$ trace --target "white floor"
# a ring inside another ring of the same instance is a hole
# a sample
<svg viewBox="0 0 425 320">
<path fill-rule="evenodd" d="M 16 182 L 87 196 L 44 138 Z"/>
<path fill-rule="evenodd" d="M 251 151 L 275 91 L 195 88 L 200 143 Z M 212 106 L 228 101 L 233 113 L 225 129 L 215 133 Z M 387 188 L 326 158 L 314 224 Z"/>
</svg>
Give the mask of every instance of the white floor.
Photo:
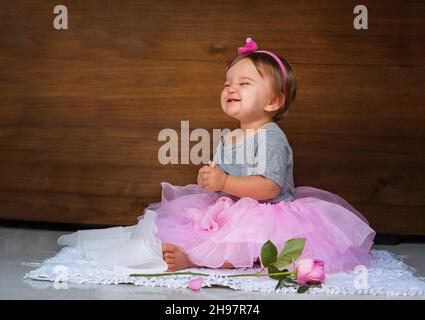
<svg viewBox="0 0 425 320">
<path fill-rule="evenodd" d="M 207 299 L 237 300 L 304 299 L 421 299 L 425 301 L 425 297 L 396 297 L 374 296 L 333 296 L 306 294 L 301 295 L 285 294 L 277 294 L 247 293 L 222 287 L 204 288 L 198 292 L 187 289 L 150 288 L 131 285 L 90 285 L 68 284 L 68 289 L 56 289 L 51 282 L 30 280 L 23 280 L 24 275 L 29 271 L 37 268 L 30 264 L 40 262 L 55 255 L 61 248 L 55 243 L 59 235 L 71 232 L 7 227 L 0 227 L 0 299 L 129 299 L 181 300 L 192 299 L 202 300 Z M 395 246 L 387 245 L 380 245 L 373 248 L 388 250 L 394 253 L 404 260 L 408 265 L 415 268 L 418 276 L 425 276 L 425 243 L 404 243 Z"/>
</svg>

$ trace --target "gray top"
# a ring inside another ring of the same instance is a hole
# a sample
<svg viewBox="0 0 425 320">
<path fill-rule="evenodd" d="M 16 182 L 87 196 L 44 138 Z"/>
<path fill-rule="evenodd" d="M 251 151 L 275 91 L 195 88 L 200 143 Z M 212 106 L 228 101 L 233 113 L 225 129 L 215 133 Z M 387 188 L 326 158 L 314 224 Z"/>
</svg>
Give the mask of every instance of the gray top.
<svg viewBox="0 0 425 320">
<path fill-rule="evenodd" d="M 241 139 L 235 143 L 231 144 L 231 140 L 229 136 L 233 132 L 229 132 L 222 136 L 216 148 L 213 162 L 230 175 L 241 176 L 261 175 L 273 181 L 281 187 L 281 192 L 277 197 L 259 202 L 276 203 L 285 200 L 290 201 L 294 200 L 293 163 L 293 156 L 291 146 L 282 130 L 275 122 L 271 122 L 264 127 L 258 130 L 256 133 L 248 134 L 245 140 Z"/>
</svg>

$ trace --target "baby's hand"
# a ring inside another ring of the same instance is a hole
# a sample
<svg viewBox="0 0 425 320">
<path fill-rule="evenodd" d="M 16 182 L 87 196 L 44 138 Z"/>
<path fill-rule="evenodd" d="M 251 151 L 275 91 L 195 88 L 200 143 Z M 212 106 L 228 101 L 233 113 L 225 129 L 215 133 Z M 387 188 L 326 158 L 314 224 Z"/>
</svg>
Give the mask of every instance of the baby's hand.
<svg viewBox="0 0 425 320">
<path fill-rule="evenodd" d="M 212 166 L 205 165 L 199 170 L 197 179 L 198 181 L 198 185 L 203 188 L 209 191 L 223 191 L 224 187 L 227 177 L 227 175 L 220 167 L 216 166 L 212 167 Z"/>
</svg>

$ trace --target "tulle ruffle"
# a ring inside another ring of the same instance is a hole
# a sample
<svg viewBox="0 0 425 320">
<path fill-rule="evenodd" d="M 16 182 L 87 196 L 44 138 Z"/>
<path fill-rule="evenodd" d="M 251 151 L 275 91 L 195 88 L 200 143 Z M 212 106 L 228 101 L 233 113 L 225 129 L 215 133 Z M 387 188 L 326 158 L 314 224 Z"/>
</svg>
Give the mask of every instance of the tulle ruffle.
<svg viewBox="0 0 425 320">
<path fill-rule="evenodd" d="M 157 236 L 162 242 L 175 244 L 186 253 L 191 261 L 200 266 L 215 268 L 222 266 L 226 261 L 237 267 L 252 267 L 259 257 L 262 245 L 270 239 L 280 251 L 287 240 L 294 238 L 307 238 L 303 256 L 308 256 L 325 261 L 325 272 L 334 272 L 350 270 L 359 265 L 368 265 L 371 257 L 369 252 L 372 246 L 375 233 L 369 226 L 364 216 L 342 198 L 328 191 L 306 186 L 295 187 L 295 199 L 291 201 L 282 201 L 278 203 L 261 203 L 248 197 L 236 198 L 222 192 L 210 192 L 194 184 L 183 186 L 176 186 L 166 182 L 161 182 L 162 192 L 161 201 L 149 205 L 145 210 L 150 209 L 157 213 L 156 225 L 158 230 Z"/>
</svg>

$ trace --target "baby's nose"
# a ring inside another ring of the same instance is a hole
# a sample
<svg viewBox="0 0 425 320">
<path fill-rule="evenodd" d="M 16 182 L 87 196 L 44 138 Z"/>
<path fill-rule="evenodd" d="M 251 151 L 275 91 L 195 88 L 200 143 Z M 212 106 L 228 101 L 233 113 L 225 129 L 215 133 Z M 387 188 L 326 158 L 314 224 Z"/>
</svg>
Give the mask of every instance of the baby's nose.
<svg viewBox="0 0 425 320">
<path fill-rule="evenodd" d="M 237 90 L 237 86 L 235 85 L 230 85 L 228 88 L 229 92 L 236 92 Z"/>
</svg>

